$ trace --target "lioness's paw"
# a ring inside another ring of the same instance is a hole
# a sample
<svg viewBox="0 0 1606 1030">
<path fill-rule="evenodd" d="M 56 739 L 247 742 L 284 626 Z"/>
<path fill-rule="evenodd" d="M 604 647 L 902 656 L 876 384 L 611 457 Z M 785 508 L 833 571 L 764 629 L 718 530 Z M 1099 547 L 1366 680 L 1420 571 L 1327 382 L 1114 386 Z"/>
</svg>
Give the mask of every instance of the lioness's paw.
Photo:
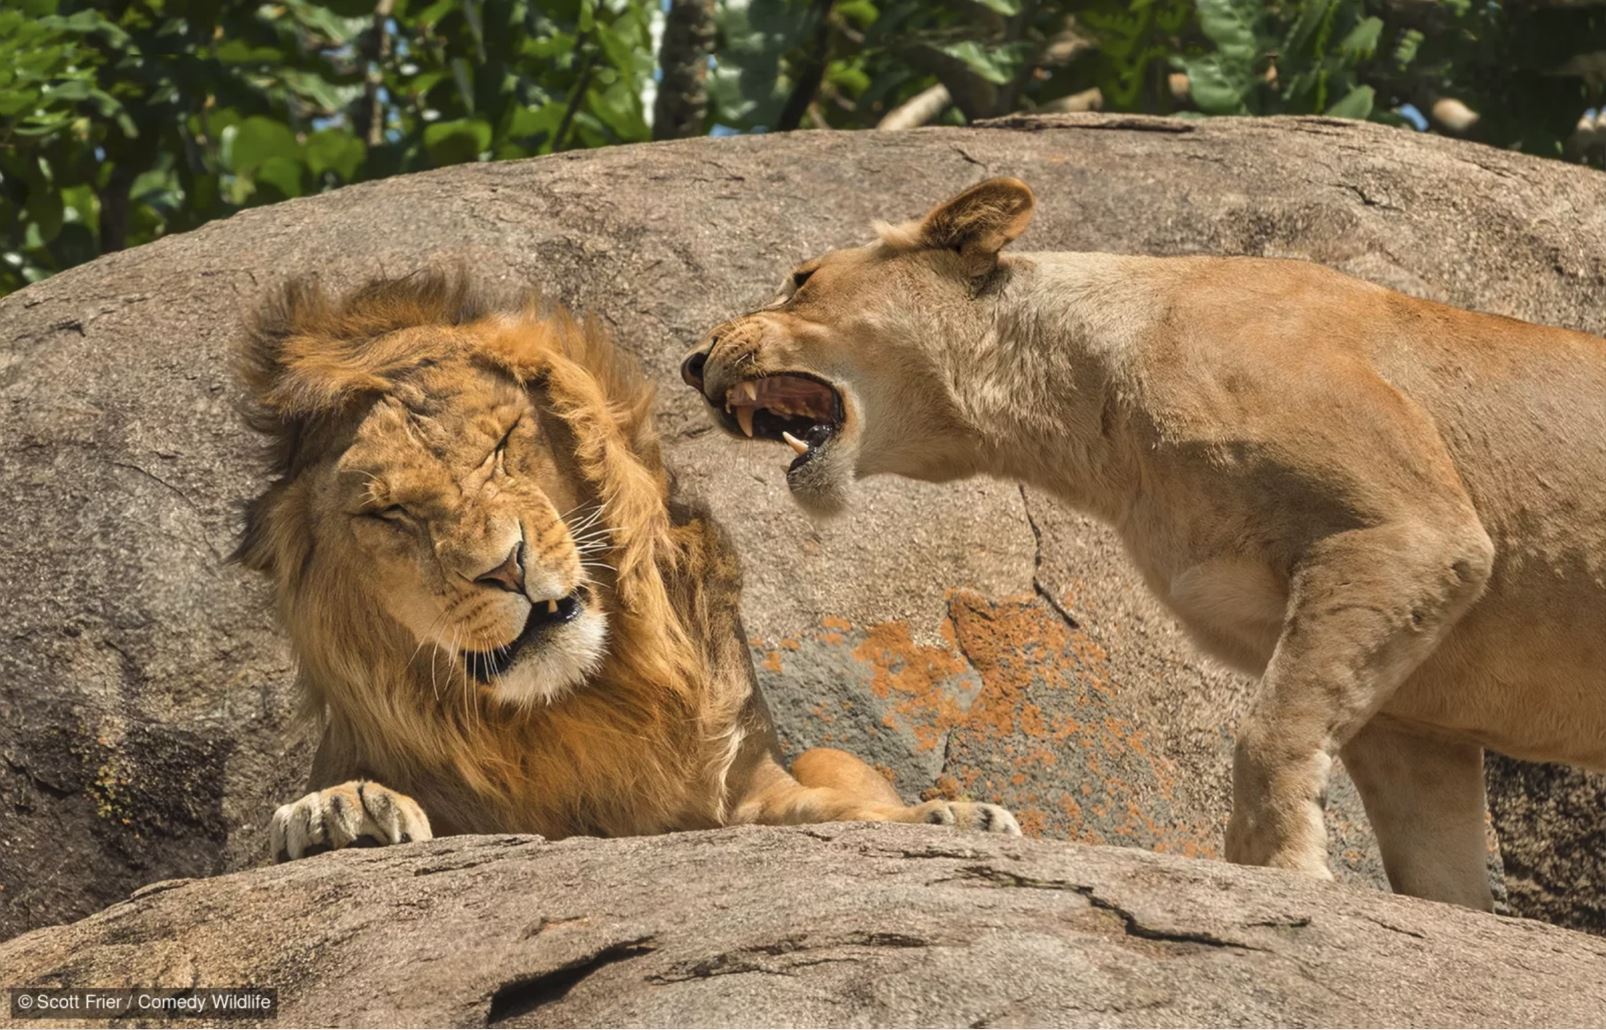
<svg viewBox="0 0 1606 1030">
<path fill-rule="evenodd" d="M 272 817 L 270 831 L 271 853 L 275 862 L 283 862 L 349 846 L 375 846 L 433 839 L 429 823 L 421 808 L 410 798 L 370 781 L 353 781 L 312 793 L 279 808 Z"/>
<path fill-rule="evenodd" d="M 1012 813 L 999 805 L 975 802 L 933 801 L 916 807 L 915 811 L 923 822 L 938 825 L 950 825 L 965 829 L 1019 836 L 1021 832 L 1019 825 Z"/>
</svg>

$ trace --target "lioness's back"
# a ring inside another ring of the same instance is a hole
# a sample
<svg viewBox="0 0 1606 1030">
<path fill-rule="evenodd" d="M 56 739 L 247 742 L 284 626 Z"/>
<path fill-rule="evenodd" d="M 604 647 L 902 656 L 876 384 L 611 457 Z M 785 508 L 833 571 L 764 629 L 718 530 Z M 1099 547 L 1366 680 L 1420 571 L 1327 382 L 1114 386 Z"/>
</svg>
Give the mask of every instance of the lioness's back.
<svg viewBox="0 0 1606 1030">
<path fill-rule="evenodd" d="M 1430 418 L 1494 547 L 1494 564 L 1485 593 L 1388 707 L 1395 714 L 1476 732 L 1487 745 L 1514 755 L 1606 766 L 1606 340 L 1584 333 L 1455 308 L 1391 291 L 1308 262 L 1247 258 L 1115 258 L 1111 261 L 1157 284 L 1175 283 L 1164 332 L 1199 341 L 1197 349 L 1170 342 L 1160 361 L 1188 361 L 1148 380 L 1172 378 L 1191 404 L 1239 367 L 1282 368 L 1287 390 L 1278 394 L 1232 395 L 1230 386 L 1218 399 L 1243 428 L 1243 404 L 1268 404 L 1283 409 L 1277 434 L 1328 438 L 1336 449 L 1355 448 L 1372 428 L 1363 420 L 1333 424 L 1311 418 L 1338 378 L 1374 379 Z M 1535 710 L 1547 713 L 1551 728 L 1532 725 Z"/>
</svg>

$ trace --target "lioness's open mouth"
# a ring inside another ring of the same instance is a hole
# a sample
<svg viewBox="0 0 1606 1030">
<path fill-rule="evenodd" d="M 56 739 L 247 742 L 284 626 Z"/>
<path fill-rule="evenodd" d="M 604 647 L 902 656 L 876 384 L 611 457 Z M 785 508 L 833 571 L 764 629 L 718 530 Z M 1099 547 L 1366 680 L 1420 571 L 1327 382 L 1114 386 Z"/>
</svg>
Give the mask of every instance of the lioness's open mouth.
<svg viewBox="0 0 1606 1030">
<path fill-rule="evenodd" d="M 525 625 L 518 636 L 506 646 L 485 651 L 462 651 L 466 667 L 481 684 L 488 684 L 495 677 L 503 675 L 514 663 L 527 646 L 535 641 L 551 628 L 570 622 L 578 616 L 582 608 L 581 594 L 577 591 L 563 598 L 534 603 Z"/>
<path fill-rule="evenodd" d="M 784 441 L 797 454 L 789 469 L 799 468 L 825 447 L 843 424 L 843 406 L 839 392 L 823 380 L 807 373 L 780 373 L 742 381 L 727 389 L 724 406 L 727 427 L 732 420 L 747 437 Z"/>
</svg>

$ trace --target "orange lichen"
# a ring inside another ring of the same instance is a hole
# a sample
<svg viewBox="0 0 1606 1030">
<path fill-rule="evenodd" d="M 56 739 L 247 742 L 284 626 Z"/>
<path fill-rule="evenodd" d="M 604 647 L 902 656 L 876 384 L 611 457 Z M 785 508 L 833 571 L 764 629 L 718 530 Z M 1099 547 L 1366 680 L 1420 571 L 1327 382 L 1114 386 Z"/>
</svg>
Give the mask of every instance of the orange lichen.
<svg viewBox="0 0 1606 1030">
<path fill-rule="evenodd" d="M 1111 707 L 1118 691 L 1106 649 L 1035 594 L 991 599 L 967 590 L 952 590 L 947 595 L 948 613 L 938 628 L 939 644 L 917 644 L 907 624 L 897 620 L 861 627 L 837 616 L 822 617 L 819 629 L 772 647 L 757 643 L 766 671 L 782 672 L 782 651 L 846 647 L 865 677 L 862 701 L 837 700 L 840 708 L 866 735 L 897 734 L 918 754 L 944 754 L 944 771 L 922 797 L 995 801 L 1012 807 L 1027 834 L 1050 833 L 1096 843 L 1106 840 L 1192 855 L 1215 855 L 1219 829 L 1216 821 L 1178 815 L 1180 775 L 1143 729 Z M 825 705 L 816 705 L 811 712 L 820 723 L 832 724 Z"/>
</svg>

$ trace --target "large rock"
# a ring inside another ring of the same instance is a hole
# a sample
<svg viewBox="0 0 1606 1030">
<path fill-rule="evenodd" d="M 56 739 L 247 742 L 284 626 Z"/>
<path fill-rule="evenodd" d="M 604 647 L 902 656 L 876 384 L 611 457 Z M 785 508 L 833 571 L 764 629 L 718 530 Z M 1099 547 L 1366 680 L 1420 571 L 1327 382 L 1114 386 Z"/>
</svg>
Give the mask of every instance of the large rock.
<svg viewBox="0 0 1606 1030">
<path fill-rule="evenodd" d="M 1522 913 L 1606 936 L 1606 774 L 1590 773 L 1566 766 L 1525 763 L 1494 754 L 1489 765 L 1493 822 L 1500 828 L 1500 847 L 1510 908 Z"/>
<path fill-rule="evenodd" d="M 682 482 L 709 499 L 742 548 L 750 582 L 744 609 L 760 674 L 788 747 L 840 743 L 883 765 L 906 794 L 959 792 L 1012 805 L 1032 833 L 1214 856 L 1227 811 L 1227 746 L 1246 685 L 1200 661 L 1146 600 L 1109 534 L 1010 484 L 868 482 L 853 518 L 815 527 L 785 497 L 780 448 L 738 447 L 716 433 L 673 373 L 680 353 L 707 325 L 766 298 L 792 260 L 866 237 L 872 218 L 903 218 L 988 173 L 1024 176 L 1042 197 L 1029 247 L 1289 255 L 1313 259 L 1412 293 L 1523 317 L 1606 331 L 1606 217 L 1600 173 L 1398 130 L 1322 119 L 1179 122 L 1085 116 L 893 134 L 810 133 L 620 148 L 407 176 L 256 210 L 64 273 L 0 301 L 0 495 L 8 525 L 0 538 L 0 935 L 89 913 L 151 880 L 235 870 L 260 859 L 266 814 L 300 787 L 310 743 L 292 722 L 291 663 L 254 578 L 223 562 L 257 475 L 228 370 L 239 317 L 282 274 L 315 271 L 337 285 L 454 256 L 492 280 L 535 280 L 569 305 L 595 311 L 665 385 L 659 411 Z M 1331 805 L 1336 864 L 1352 881 L 1381 882 L 1362 814 L 1340 778 Z M 1567 920 L 1571 902 L 1555 899 L 1531 910 Z M 1570 860 L 1600 870 L 1599 852 Z"/>
<path fill-rule="evenodd" d="M 625 840 L 472 837 L 334 855 L 207 880 L 161 884 L 80 923 L 37 931 L 0 945 L 8 985 L 198 987 L 245 985 L 278 990 L 275 1025 L 470 1026 L 1171 1026 L 1575 1026 L 1606 1022 L 1606 939 L 1278 873 L 1123 849 L 967 835 L 934 828 L 840 826 L 781 830 L 750 828 Z"/>
</svg>

